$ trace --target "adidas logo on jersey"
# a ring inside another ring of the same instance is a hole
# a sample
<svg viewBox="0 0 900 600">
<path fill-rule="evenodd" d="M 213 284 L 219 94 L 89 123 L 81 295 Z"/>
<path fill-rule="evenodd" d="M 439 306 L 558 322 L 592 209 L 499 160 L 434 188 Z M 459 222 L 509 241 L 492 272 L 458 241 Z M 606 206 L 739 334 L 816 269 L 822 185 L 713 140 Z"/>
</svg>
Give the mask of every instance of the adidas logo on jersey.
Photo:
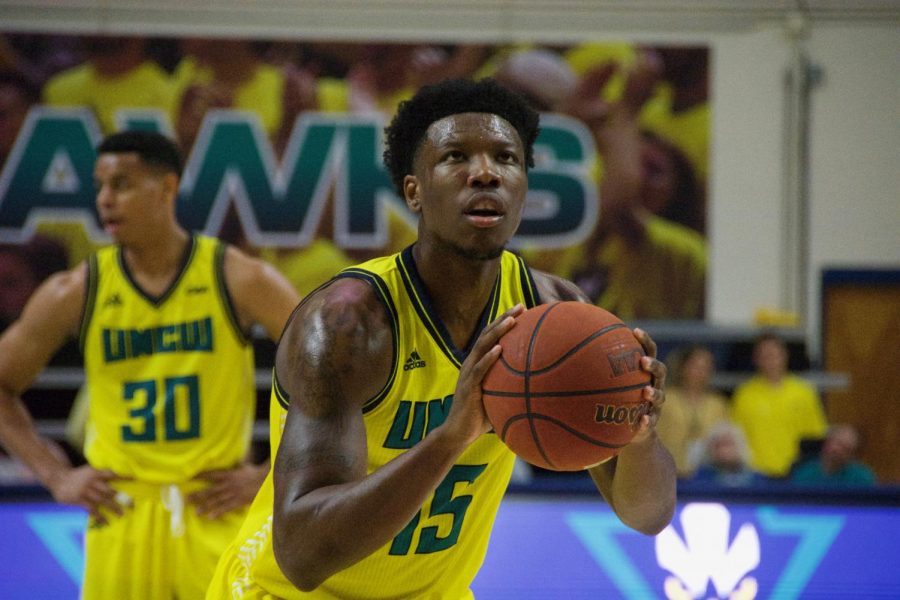
<svg viewBox="0 0 900 600">
<path fill-rule="evenodd" d="M 103 307 L 114 306 L 121 306 L 123 303 L 121 299 L 118 294 L 114 293 L 106 299 L 103 303 Z"/>
<path fill-rule="evenodd" d="M 413 350 L 405 362 L 403 369 L 407 371 L 418 368 L 425 367 L 427 363 L 423 360 L 422 360 L 417 351 Z"/>
<path fill-rule="evenodd" d="M 208 286 L 198 286 L 196 287 L 191 287 L 187 288 L 186 293 L 189 295 L 196 294 L 200 294 L 204 293 L 208 291 Z"/>
</svg>

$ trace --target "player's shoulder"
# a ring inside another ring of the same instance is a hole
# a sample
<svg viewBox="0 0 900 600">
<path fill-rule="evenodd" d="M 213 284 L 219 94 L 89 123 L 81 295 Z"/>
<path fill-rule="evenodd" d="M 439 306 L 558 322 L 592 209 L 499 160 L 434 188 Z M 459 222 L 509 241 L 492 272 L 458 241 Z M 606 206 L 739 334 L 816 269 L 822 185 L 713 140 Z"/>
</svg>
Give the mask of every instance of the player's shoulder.
<svg viewBox="0 0 900 600">
<path fill-rule="evenodd" d="M 72 269 L 55 273 L 47 278 L 32 295 L 25 307 L 21 319 L 25 323 L 40 330 L 46 327 L 73 332 L 81 319 L 86 301 L 89 275 L 87 265 L 82 263 Z"/>
<path fill-rule="evenodd" d="M 303 301 L 298 309 L 301 315 L 309 317 L 316 316 L 340 324 L 357 322 L 362 325 L 377 326 L 381 324 L 385 315 L 384 307 L 377 289 L 368 280 L 352 277 L 336 277 L 313 292 Z"/>
<path fill-rule="evenodd" d="M 276 364 L 280 369 L 288 364 L 318 364 L 324 371 L 339 372 L 348 364 L 356 365 L 368 364 L 375 375 L 378 367 L 382 366 L 384 357 L 389 356 L 393 339 L 393 324 L 377 293 L 367 281 L 354 278 L 337 278 L 331 280 L 305 297 L 291 316 L 281 338 Z"/>
<path fill-rule="evenodd" d="M 280 279 L 283 277 L 274 266 L 262 259 L 251 255 L 232 245 L 220 242 L 223 255 L 223 269 L 229 291 L 240 293 L 240 288 L 256 289 L 274 278 Z"/>
<path fill-rule="evenodd" d="M 89 269 L 86 261 L 68 270 L 58 272 L 51 275 L 42 283 L 35 296 L 49 302 L 67 303 L 76 302 L 80 305 L 85 296 L 89 280 Z"/>
<path fill-rule="evenodd" d="M 576 301 L 589 302 L 588 298 L 580 288 L 573 282 L 560 276 L 543 271 L 532 269 L 535 284 L 537 288 L 541 298 L 544 302 L 561 301 Z"/>
</svg>

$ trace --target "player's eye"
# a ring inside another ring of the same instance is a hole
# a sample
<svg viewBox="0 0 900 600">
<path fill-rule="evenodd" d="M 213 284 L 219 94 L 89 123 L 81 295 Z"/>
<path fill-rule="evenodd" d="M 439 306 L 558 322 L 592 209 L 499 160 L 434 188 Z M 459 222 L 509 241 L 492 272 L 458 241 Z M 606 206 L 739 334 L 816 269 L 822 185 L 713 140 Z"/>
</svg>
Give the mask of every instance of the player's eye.
<svg viewBox="0 0 900 600">
<path fill-rule="evenodd" d="M 501 162 L 511 164 L 515 164 L 519 162 L 518 156 L 515 153 L 507 151 L 503 151 L 498 154 L 497 159 Z"/>
</svg>

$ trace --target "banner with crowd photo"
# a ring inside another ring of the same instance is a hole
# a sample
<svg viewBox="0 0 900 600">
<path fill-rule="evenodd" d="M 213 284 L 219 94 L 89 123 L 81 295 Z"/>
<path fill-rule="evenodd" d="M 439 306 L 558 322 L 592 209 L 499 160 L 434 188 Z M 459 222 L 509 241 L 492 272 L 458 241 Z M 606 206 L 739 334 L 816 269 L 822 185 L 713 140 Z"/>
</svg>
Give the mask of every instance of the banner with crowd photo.
<svg viewBox="0 0 900 600">
<path fill-rule="evenodd" d="M 36 239 L 57 241 L 73 265 L 107 242 L 95 215 L 92 176 L 96 145 L 105 134 L 124 129 L 152 129 L 175 138 L 186 158 L 178 203 L 178 218 L 185 227 L 221 237 L 273 263 L 305 294 L 340 269 L 373 256 L 397 251 L 416 240 L 416 221 L 394 189 L 381 161 L 383 128 L 399 104 L 419 87 L 448 78 L 494 77 L 527 97 L 543 114 L 523 219 L 512 245 L 534 266 L 574 280 L 596 303 L 626 319 L 703 319 L 707 255 L 706 232 L 709 119 L 708 47 L 588 42 L 566 46 L 524 45 L 357 43 L 227 39 L 72 36 L 8 33 L 0 39 L 8 56 L 0 78 L 0 102 L 4 103 L 0 155 L 0 242 L 3 248 L 27 246 Z M 567 100 L 588 75 L 599 81 L 608 121 L 591 126 L 567 114 Z M 635 166 L 629 186 L 609 185 L 623 164 Z M 623 144 L 624 136 L 639 140 L 639 144 Z M 614 205 L 617 218 L 603 218 Z M 603 154 L 620 151 L 615 162 Z"/>
</svg>

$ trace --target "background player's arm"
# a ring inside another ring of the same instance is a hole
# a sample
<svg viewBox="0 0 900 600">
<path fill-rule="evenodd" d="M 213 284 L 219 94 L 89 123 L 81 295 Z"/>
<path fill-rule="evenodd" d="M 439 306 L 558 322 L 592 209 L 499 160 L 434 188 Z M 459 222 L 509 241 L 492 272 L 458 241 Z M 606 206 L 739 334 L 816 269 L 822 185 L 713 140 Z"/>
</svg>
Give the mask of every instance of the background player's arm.
<svg viewBox="0 0 900 600">
<path fill-rule="evenodd" d="M 641 362 L 642 369 L 652 376 L 652 385 L 643 389 L 643 398 L 651 403 L 651 410 L 641 418 L 638 431 L 632 441 L 615 458 L 588 470 L 599 491 L 624 523 L 637 530 L 649 534 L 656 534 L 670 522 L 675 506 L 675 474 L 674 461 L 657 436 L 655 429 L 665 398 L 666 366 L 656 358 L 657 350 L 655 343 L 644 330 L 635 329 L 634 333 L 647 355 Z M 545 301 L 564 300 L 590 302 L 581 290 L 571 282 L 551 274 L 535 271 L 535 277 L 541 296 Z"/>
<path fill-rule="evenodd" d="M 233 247 L 229 247 L 226 252 L 224 268 L 225 272 L 226 284 L 242 326 L 246 329 L 255 323 L 262 326 L 271 340 L 277 342 L 287 320 L 300 299 L 298 293 L 288 280 L 276 269 L 268 263 L 248 255 Z"/>
<path fill-rule="evenodd" d="M 393 335 L 386 311 L 369 284 L 359 280 L 339 280 L 309 297 L 292 318 L 280 343 L 276 366 L 279 383 L 290 399 L 286 424 L 274 467 L 275 500 L 274 505 L 273 546 L 282 572 L 301 590 L 312 590 L 332 574 L 357 562 L 383 546 L 405 527 L 448 473 L 457 458 L 473 440 L 490 428 L 481 403 L 480 380 L 499 355 L 498 338 L 512 326 L 512 319 L 499 319 L 481 335 L 461 370 L 451 411 L 446 421 L 415 446 L 369 475 L 366 432 L 362 410 L 364 403 L 377 395 L 387 381 L 392 367 Z"/>
<path fill-rule="evenodd" d="M 49 450 L 47 444 L 38 434 L 27 410 L 20 397 L 63 344 L 77 334 L 81 321 L 86 289 L 86 267 L 82 265 L 70 271 L 51 276 L 34 294 L 27 304 L 20 318 L 9 327 L 0 338 L 0 440 L 8 451 L 26 464 L 59 502 L 82 505 L 99 518 L 99 506 L 103 505 L 117 513 L 121 512 L 119 505 L 113 501 L 114 492 L 107 483 L 114 476 L 109 471 L 96 471 L 87 465 L 76 469 Z"/>
<path fill-rule="evenodd" d="M 249 256 L 233 247 L 227 247 L 224 268 L 227 288 L 241 324 L 246 331 L 255 322 L 262 326 L 271 340 L 277 342 L 288 317 L 299 301 L 298 293 L 282 274 L 266 262 Z M 226 469 L 216 469 L 199 473 L 195 476 L 208 482 L 208 486 L 189 495 L 187 500 L 195 505 L 198 513 L 214 518 L 247 505 L 251 502 L 269 471 L 269 460 L 257 465 L 248 462 Z"/>
</svg>

